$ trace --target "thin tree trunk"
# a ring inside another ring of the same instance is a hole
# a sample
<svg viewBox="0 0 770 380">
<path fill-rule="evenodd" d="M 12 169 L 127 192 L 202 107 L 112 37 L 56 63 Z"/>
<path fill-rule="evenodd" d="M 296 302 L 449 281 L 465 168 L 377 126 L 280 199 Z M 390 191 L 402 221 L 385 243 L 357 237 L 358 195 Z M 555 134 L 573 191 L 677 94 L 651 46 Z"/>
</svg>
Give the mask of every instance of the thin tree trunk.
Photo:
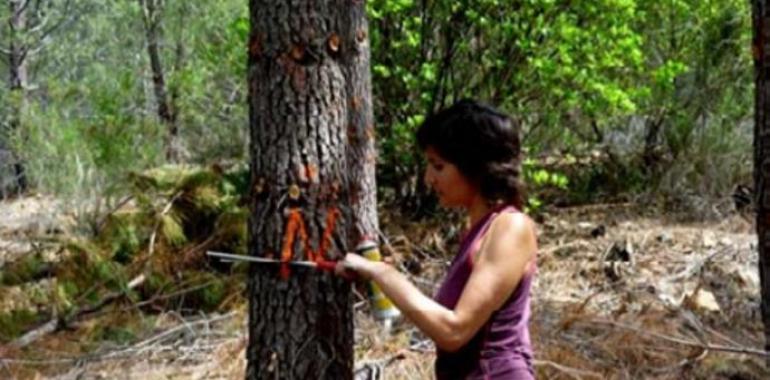
<svg viewBox="0 0 770 380">
<path fill-rule="evenodd" d="M 165 144 L 166 154 L 166 159 L 171 162 L 177 162 L 179 159 L 177 114 L 170 97 L 161 58 L 159 43 L 161 36 L 161 11 L 158 6 L 157 0 L 138 0 L 141 6 L 146 40 L 147 50 L 151 69 L 158 116 L 162 124 L 167 128 Z"/>
<path fill-rule="evenodd" d="M 757 213 L 757 229 L 762 301 L 761 302 L 762 319 L 765 327 L 765 349 L 770 351 L 770 187 L 770 122 L 770 0 L 753 0 L 753 50 L 756 76 L 755 131 L 754 151 L 755 155 L 755 169 L 754 167 Z"/>
<path fill-rule="evenodd" d="M 374 152 L 369 71 L 368 35 L 362 2 L 335 0 L 280 2 L 264 0 L 250 0 L 251 33 L 248 49 L 249 120 L 251 135 L 251 162 L 252 184 L 249 254 L 256 256 L 304 258 L 303 234 L 297 234 L 293 244 L 284 246 L 292 232 L 287 225 L 297 209 L 306 227 L 309 246 L 317 251 L 330 224 L 329 213 L 340 213 L 329 235 L 327 259 L 338 259 L 361 235 L 374 234 L 377 230 L 374 172 Z M 277 267 L 253 265 L 249 283 L 250 310 L 247 379 L 351 379 L 353 368 L 353 332 L 350 284 L 329 274 L 293 268 L 286 279 L 280 278 Z"/>
<path fill-rule="evenodd" d="M 8 131 L 0 135 L 3 138 L 7 138 L 16 133 L 21 124 L 21 120 L 26 102 L 25 88 L 27 83 L 27 71 L 25 47 L 21 40 L 21 34 L 26 30 L 26 11 L 22 1 L 9 0 L 10 19 L 8 23 L 10 31 L 8 59 L 9 75 L 9 88 L 11 96 L 8 120 Z M 11 179 L 0 178 L 0 198 L 10 194 L 23 192 L 27 186 L 26 176 L 23 163 L 11 146 L 10 141 L 0 141 L 0 148 L 7 150 L 6 156 L 11 160 L 7 163 L 1 163 L 4 167 L 0 176 L 11 175 Z"/>
<path fill-rule="evenodd" d="M 11 27 L 10 40 L 9 70 L 10 68 L 9 86 L 11 91 L 23 90 L 27 80 L 27 71 L 25 63 L 25 58 L 24 47 L 20 40 L 21 35 L 24 31 L 26 27 L 26 12 L 22 7 L 22 2 L 11 0 L 9 3 L 11 15 L 10 23 Z"/>
</svg>

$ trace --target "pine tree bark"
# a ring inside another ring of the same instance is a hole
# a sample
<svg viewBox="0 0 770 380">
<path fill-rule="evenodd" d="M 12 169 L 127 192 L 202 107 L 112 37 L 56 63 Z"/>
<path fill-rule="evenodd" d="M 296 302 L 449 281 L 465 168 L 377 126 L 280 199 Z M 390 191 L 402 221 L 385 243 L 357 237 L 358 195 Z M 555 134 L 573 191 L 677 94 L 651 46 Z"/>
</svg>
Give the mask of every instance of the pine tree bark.
<svg viewBox="0 0 770 380">
<path fill-rule="evenodd" d="M 249 253 L 254 256 L 281 257 L 286 239 L 289 210 L 298 209 L 306 226 L 309 245 L 316 249 L 321 246 L 330 212 L 340 211 L 332 236 L 327 259 L 337 259 L 364 235 L 376 236 L 377 227 L 374 169 L 374 142 L 370 87 L 368 34 L 363 1 L 325 0 L 282 1 L 250 0 L 251 33 L 249 43 L 248 79 L 251 140 L 251 216 L 249 224 Z M 249 334 L 247 379 L 351 379 L 353 367 L 353 332 L 350 283 L 326 273 L 293 268 L 288 279 L 279 278 L 277 266 L 253 265 L 249 282 Z M 302 238 L 298 235 L 289 252 L 294 260 L 304 258 Z"/>
<path fill-rule="evenodd" d="M 165 72 L 163 67 L 159 45 L 161 37 L 161 19 L 162 15 L 157 0 L 139 0 L 142 13 L 148 56 L 151 70 L 158 117 L 167 130 L 165 140 L 166 159 L 170 162 L 178 162 L 180 158 L 178 134 L 177 114 L 173 98 L 169 93 Z M 177 52 L 181 51 L 178 45 Z"/>
<path fill-rule="evenodd" d="M 755 66 L 756 82 L 754 151 L 755 155 L 755 169 L 754 167 L 757 213 L 757 226 L 759 261 L 759 270 L 761 282 L 761 306 L 762 318 L 765 328 L 765 350 L 770 351 L 770 187 L 770 127 L 770 0 L 753 0 L 753 51 Z"/>
<path fill-rule="evenodd" d="M 26 28 L 26 7 L 22 1 L 9 0 L 9 10 L 10 14 L 8 22 L 9 30 L 9 47 L 7 55 L 7 60 L 9 71 L 9 84 L 10 100 L 6 131 L 0 131 L 0 199 L 26 190 L 27 184 L 24 166 L 19 156 L 13 150 L 10 143 L 7 139 L 16 132 L 21 124 L 21 120 L 26 100 L 25 88 L 27 81 L 26 51 L 24 45 L 21 41 L 21 36 Z"/>
<path fill-rule="evenodd" d="M 365 1 L 354 1 L 344 6 L 346 21 L 342 24 L 345 44 L 343 45 L 346 73 L 346 83 L 349 102 L 348 121 L 348 137 L 349 141 L 348 152 L 350 197 L 349 202 L 352 214 L 353 239 L 349 243 L 352 247 L 363 237 L 378 240 L 379 228 L 377 214 L 376 159 L 375 130 L 372 103 L 372 90 L 370 64 L 370 50 L 368 34 L 368 22 L 365 12 Z"/>
</svg>

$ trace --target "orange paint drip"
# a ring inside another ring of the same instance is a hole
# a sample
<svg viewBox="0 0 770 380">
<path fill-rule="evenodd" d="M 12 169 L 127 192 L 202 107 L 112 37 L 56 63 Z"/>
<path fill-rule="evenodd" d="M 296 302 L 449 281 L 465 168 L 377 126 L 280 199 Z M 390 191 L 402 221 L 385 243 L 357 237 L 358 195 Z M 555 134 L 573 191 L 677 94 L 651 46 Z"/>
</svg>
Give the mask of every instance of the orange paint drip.
<svg viewBox="0 0 770 380">
<path fill-rule="evenodd" d="M 339 210 L 335 208 L 330 208 L 327 213 L 325 228 L 323 235 L 318 253 L 316 257 L 317 261 L 324 261 L 327 257 L 326 253 L 331 245 L 332 235 L 334 228 L 336 224 L 336 220 L 339 214 Z"/>
<path fill-rule="evenodd" d="M 298 222 L 301 222 L 301 219 L 298 219 L 298 209 L 294 208 L 290 210 L 285 233 L 283 246 L 281 252 L 281 261 L 283 262 L 280 269 L 281 278 L 287 279 L 290 273 L 289 265 L 286 263 L 292 260 L 292 252 L 295 239 Z"/>
</svg>

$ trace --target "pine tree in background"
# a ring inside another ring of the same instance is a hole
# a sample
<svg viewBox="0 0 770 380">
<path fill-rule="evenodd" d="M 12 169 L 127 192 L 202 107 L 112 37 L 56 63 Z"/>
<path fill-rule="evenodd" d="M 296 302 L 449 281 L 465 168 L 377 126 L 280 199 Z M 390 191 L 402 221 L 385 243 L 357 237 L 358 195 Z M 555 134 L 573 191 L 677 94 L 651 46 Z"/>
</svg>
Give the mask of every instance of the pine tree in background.
<svg viewBox="0 0 770 380">
<path fill-rule="evenodd" d="M 5 56 L 9 73 L 8 81 L 9 95 L 6 118 L 1 125 L 0 132 L 0 199 L 15 193 L 23 192 L 26 188 L 26 177 L 24 171 L 24 165 L 18 156 L 11 148 L 11 137 L 19 128 L 26 98 L 27 72 L 27 56 L 30 47 L 24 44 L 24 34 L 27 27 L 27 11 L 26 2 L 14 0 L 8 0 L 9 16 L 7 21 L 8 35 L 8 48 L 1 51 Z"/>
<path fill-rule="evenodd" d="M 249 228 L 251 255 L 301 259 L 317 254 L 333 260 L 364 236 L 376 237 L 377 227 L 374 164 L 374 132 L 370 90 L 368 30 L 364 12 L 365 2 L 325 1 L 274 2 L 250 0 L 251 27 L 248 71 L 251 141 L 251 216 Z M 254 266 L 249 279 L 250 311 L 247 379 L 309 378 L 351 379 L 353 370 L 353 332 L 350 284 L 327 274 L 293 269 L 281 278 L 276 267 Z"/>
</svg>

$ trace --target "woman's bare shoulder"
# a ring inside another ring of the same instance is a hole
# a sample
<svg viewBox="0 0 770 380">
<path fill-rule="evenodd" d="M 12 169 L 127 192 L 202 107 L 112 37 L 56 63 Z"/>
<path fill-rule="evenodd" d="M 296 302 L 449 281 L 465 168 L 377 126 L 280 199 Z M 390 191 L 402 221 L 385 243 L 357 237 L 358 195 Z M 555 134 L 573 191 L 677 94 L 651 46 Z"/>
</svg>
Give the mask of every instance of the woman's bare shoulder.
<svg viewBox="0 0 770 380">
<path fill-rule="evenodd" d="M 489 231 L 491 235 L 497 238 L 507 238 L 528 237 L 527 235 L 534 235 L 535 231 L 535 223 L 529 216 L 522 212 L 518 211 L 509 211 L 505 212 L 502 212 L 495 216 L 490 225 Z"/>
</svg>

